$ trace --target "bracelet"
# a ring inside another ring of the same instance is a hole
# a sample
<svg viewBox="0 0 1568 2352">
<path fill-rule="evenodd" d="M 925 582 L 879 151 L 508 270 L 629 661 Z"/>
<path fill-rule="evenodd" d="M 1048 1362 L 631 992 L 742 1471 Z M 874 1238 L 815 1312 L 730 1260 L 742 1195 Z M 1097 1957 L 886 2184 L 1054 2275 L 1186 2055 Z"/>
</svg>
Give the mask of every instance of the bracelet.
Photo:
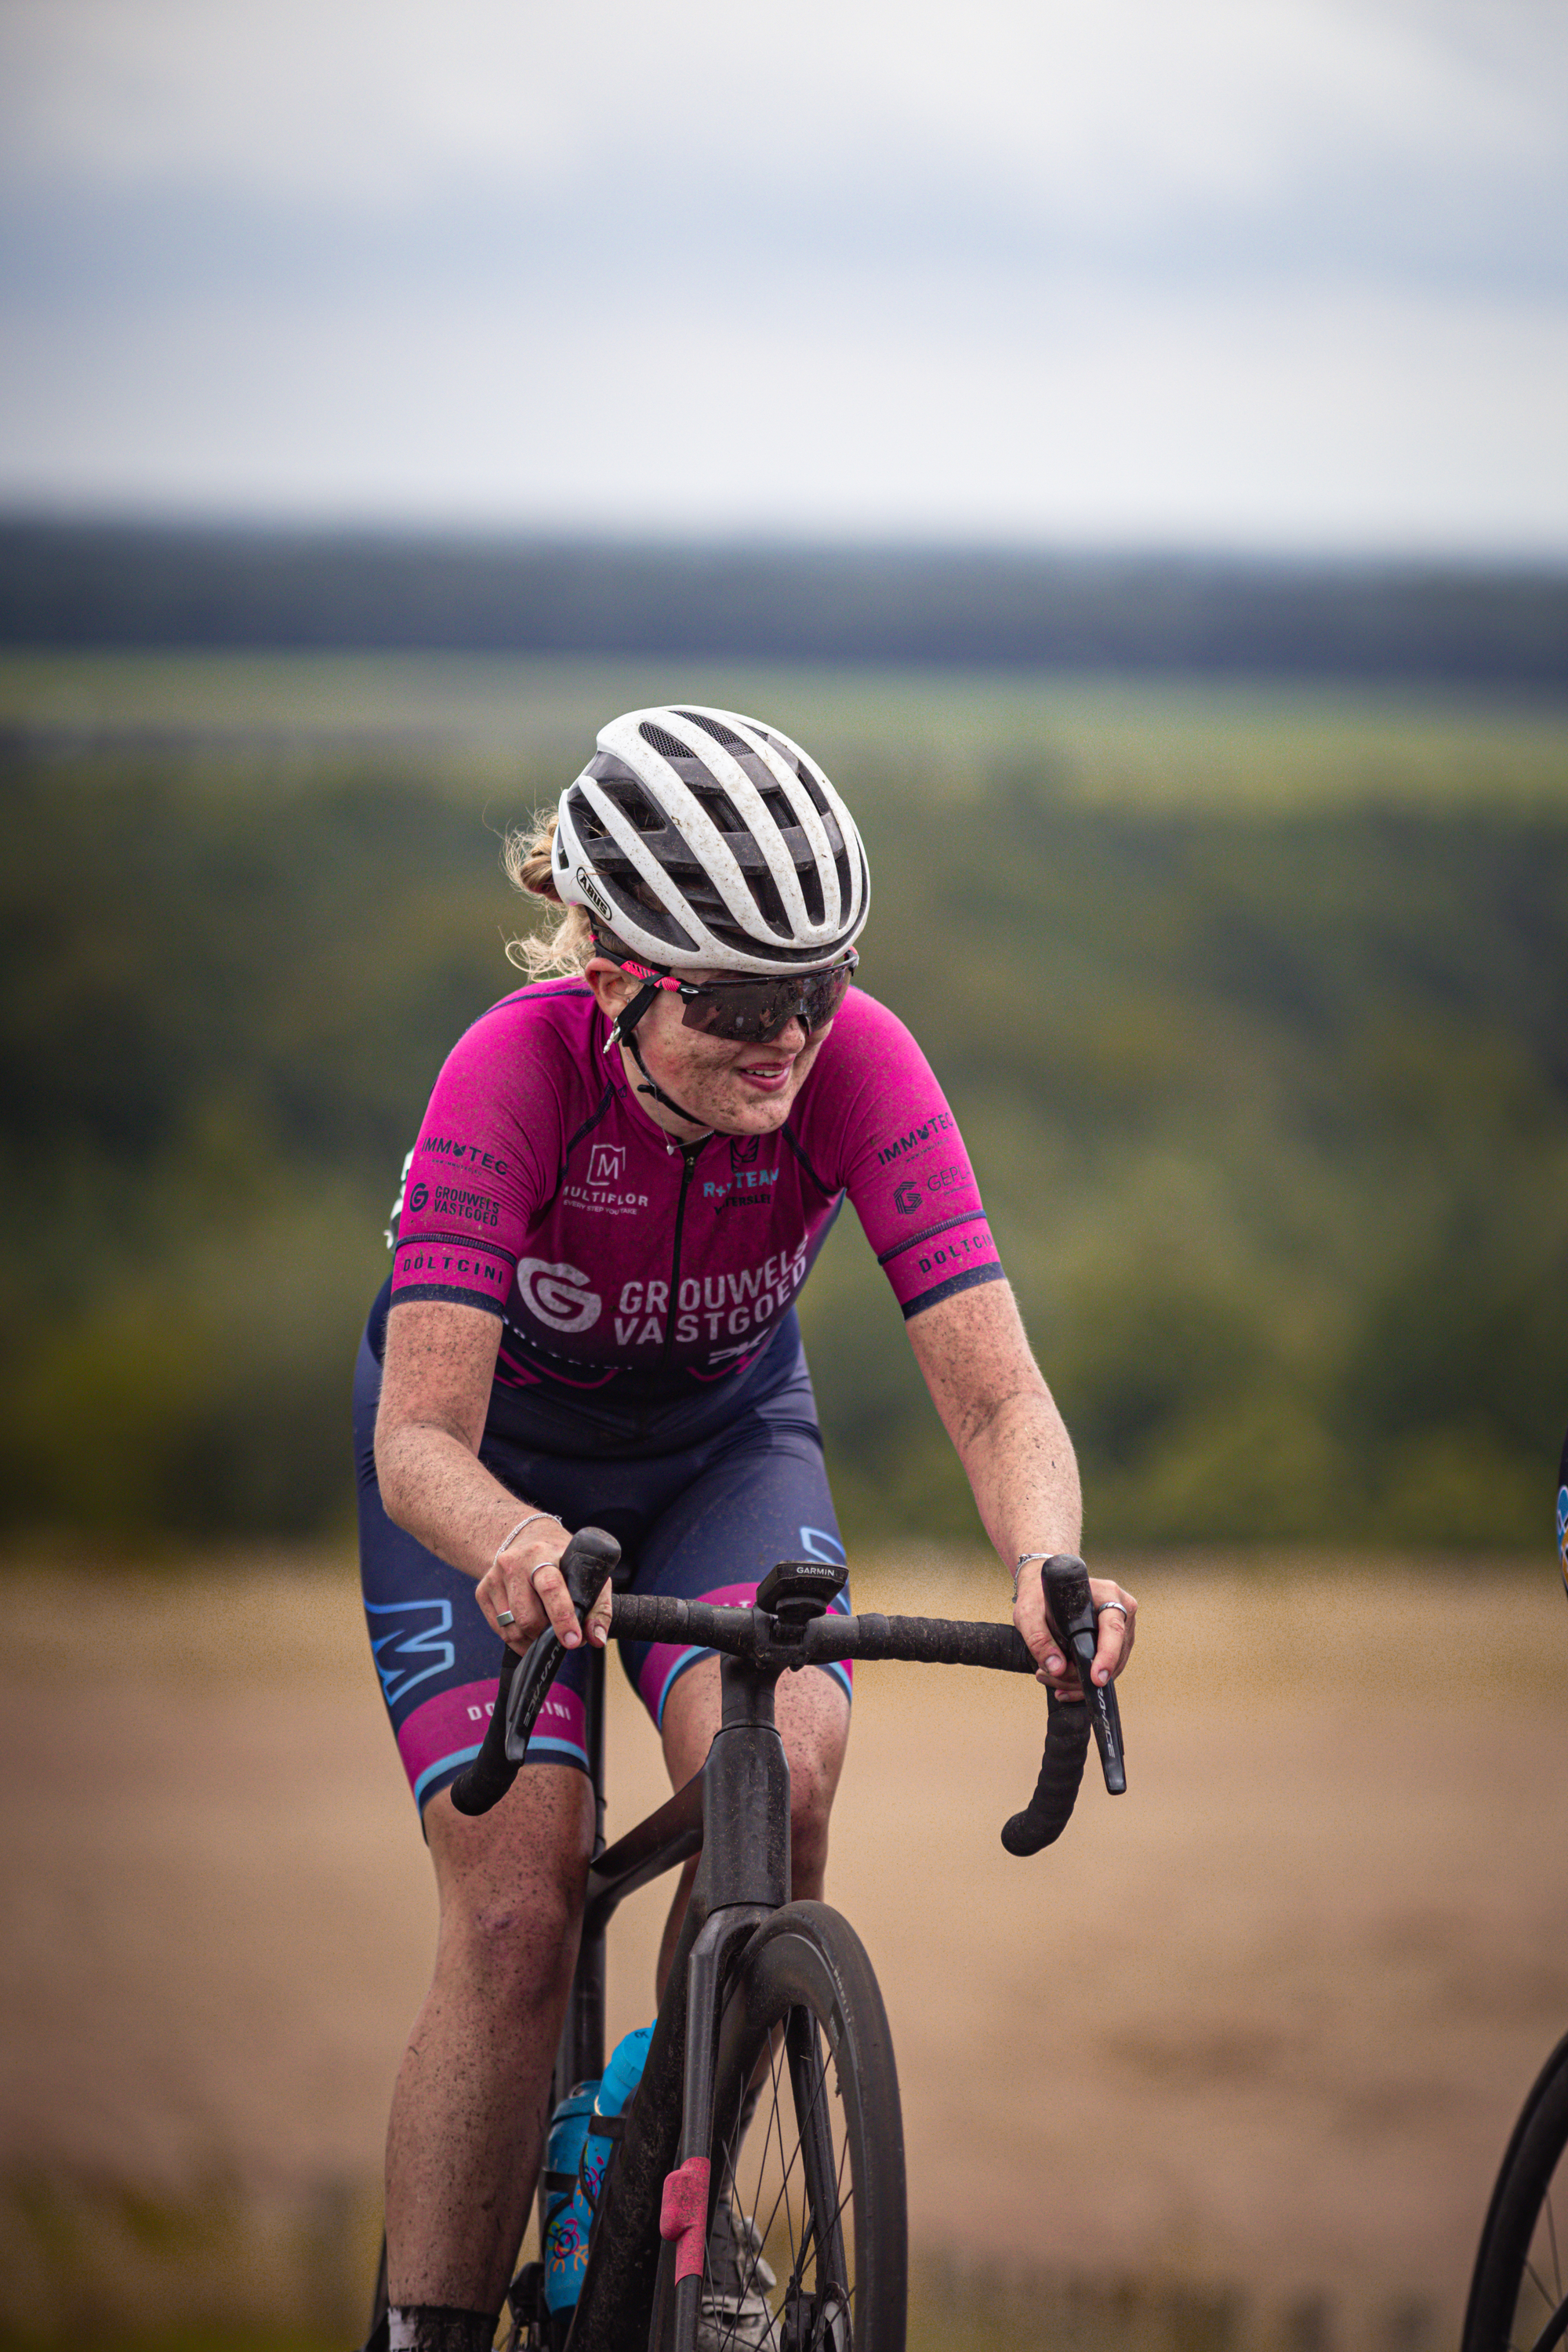
<svg viewBox="0 0 1568 2352">
<path fill-rule="evenodd" d="M 1044 1562 L 1055 1555 L 1031 1554 L 1019 1555 L 1016 1566 L 1012 1572 L 1013 1585 L 1013 1598 L 1016 1604 L 1018 1595 L 1018 1578 L 1024 1566 L 1036 1561 Z"/>
<path fill-rule="evenodd" d="M 541 1519 L 553 1519 L 554 1516 L 547 1511 L 536 1510 L 518 1522 L 510 1531 L 498 1547 L 492 1560 L 492 1570 L 498 1565 L 500 1558 L 519 1534 L 531 1525 Z"/>
</svg>

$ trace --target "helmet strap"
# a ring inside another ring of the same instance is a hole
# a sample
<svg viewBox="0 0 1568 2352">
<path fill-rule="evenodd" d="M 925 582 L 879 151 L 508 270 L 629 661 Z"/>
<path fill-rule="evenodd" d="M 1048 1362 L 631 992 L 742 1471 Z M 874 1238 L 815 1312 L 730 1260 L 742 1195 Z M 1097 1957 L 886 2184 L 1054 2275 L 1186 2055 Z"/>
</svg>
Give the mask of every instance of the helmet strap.
<svg viewBox="0 0 1568 2352">
<path fill-rule="evenodd" d="M 647 1068 L 636 1033 L 638 1025 L 658 993 L 656 982 L 646 982 L 613 1024 L 604 1050 L 606 1054 L 618 1044 L 628 1047 L 643 1077 L 636 1091 L 652 1097 L 688 1125 L 712 1132 L 708 1123 L 696 1117 L 658 1087 Z"/>
<path fill-rule="evenodd" d="M 643 985 L 613 1023 L 605 1049 L 606 1053 L 615 1045 L 624 1043 L 630 1045 L 636 1055 L 635 1030 L 651 1006 L 658 992 L 657 981 L 649 981 Z M 640 1066 L 641 1057 L 639 1053 L 637 1056 Z"/>
<path fill-rule="evenodd" d="M 642 1074 L 642 1081 L 636 1091 L 651 1097 L 686 1123 L 711 1134 L 710 1125 L 691 1113 L 658 1087 L 648 1071 L 634 1032 L 626 1041 Z"/>
</svg>

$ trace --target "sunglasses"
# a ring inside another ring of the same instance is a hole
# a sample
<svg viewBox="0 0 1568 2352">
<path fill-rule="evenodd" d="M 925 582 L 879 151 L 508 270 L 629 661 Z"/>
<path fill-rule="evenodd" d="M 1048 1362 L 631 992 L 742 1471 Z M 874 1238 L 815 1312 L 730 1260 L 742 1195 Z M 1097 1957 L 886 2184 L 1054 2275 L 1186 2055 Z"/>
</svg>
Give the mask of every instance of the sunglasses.
<svg viewBox="0 0 1568 2352">
<path fill-rule="evenodd" d="M 682 1025 L 704 1034 L 744 1043 L 770 1043 L 795 1017 L 809 1033 L 833 1019 L 847 992 L 859 958 L 854 949 L 832 967 L 795 974 L 694 983 L 670 974 L 659 975 L 634 962 L 623 961 L 622 968 L 647 986 L 679 994 L 682 1002 Z"/>
</svg>

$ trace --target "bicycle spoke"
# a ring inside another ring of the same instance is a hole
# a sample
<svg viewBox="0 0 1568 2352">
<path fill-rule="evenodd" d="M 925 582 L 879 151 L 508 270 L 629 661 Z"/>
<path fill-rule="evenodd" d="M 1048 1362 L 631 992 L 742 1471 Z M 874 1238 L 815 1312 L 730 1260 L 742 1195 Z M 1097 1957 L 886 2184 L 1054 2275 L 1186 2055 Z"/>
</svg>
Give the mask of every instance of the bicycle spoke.
<svg viewBox="0 0 1568 2352">
<path fill-rule="evenodd" d="M 810 2329 L 797 2342 L 827 2352 L 847 2352 L 856 2299 L 847 2256 L 853 2197 L 847 2137 L 841 2127 L 836 2135 L 834 2089 L 816 2021 L 807 2010 L 796 2009 L 773 2032 L 767 2053 L 766 2114 L 734 2116 L 726 2172 L 737 2200 L 736 2240 L 742 2294 L 755 2294 L 769 2305 L 777 2325 L 792 2313 Z M 777 2288 L 764 2294 L 758 2274 L 767 2249 L 776 2243 Z M 719 2326 L 726 2343 L 740 2332 L 740 2322 Z M 750 2223 L 755 2242 L 744 2249 L 739 2234 Z"/>
</svg>

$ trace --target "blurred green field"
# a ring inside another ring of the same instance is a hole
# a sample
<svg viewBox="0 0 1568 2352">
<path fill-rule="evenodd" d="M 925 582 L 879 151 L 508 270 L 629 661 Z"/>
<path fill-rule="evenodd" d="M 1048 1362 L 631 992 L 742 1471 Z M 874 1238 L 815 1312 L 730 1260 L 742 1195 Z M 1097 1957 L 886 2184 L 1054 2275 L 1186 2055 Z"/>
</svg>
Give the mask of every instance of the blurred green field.
<svg viewBox="0 0 1568 2352">
<path fill-rule="evenodd" d="M 593 657 L 533 659 L 496 656 L 144 653 L 100 654 L 0 649 L 0 730 L 68 755 L 91 746 L 148 744 L 166 758 L 197 754 L 289 772 L 370 750 L 402 772 L 466 793 L 479 779 L 559 791 L 607 714 L 671 695 L 774 717 L 847 782 L 864 768 L 902 775 L 918 795 L 963 803 L 1013 767 L 1044 778 L 1068 804 L 1130 810 L 1292 814 L 1376 805 L 1418 811 L 1548 812 L 1568 809 L 1568 713 L 1552 702 L 1365 687 L 1192 683 L 1130 678 L 683 663 L 676 681 L 668 664 Z"/>
<path fill-rule="evenodd" d="M 462 1026 L 514 981 L 501 948 L 518 916 L 496 855 L 503 827 L 561 790 L 607 711 L 674 692 L 763 709 L 822 756 L 863 819 L 875 879 L 862 978 L 911 1023 L 954 1102 L 1044 1366 L 1061 1397 L 1085 1463 L 1089 1539 L 1532 1545 L 1547 1539 L 1568 1391 L 1568 711 L 1402 693 L 748 668 L 441 658 L 11 655 L 0 659 L 0 738 L 9 856 L 0 891 L 0 1072 L 18 1206 L 0 1244 L 0 1494 L 11 1529 L 158 1543 L 338 1527 L 351 1509 L 344 1395 L 359 1321 L 384 1271 L 384 1215 L 436 1069 Z M 830 1241 L 803 1308 L 847 1530 L 970 1537 L 973 1518 L 853 1218 Z"/>
</svg>

